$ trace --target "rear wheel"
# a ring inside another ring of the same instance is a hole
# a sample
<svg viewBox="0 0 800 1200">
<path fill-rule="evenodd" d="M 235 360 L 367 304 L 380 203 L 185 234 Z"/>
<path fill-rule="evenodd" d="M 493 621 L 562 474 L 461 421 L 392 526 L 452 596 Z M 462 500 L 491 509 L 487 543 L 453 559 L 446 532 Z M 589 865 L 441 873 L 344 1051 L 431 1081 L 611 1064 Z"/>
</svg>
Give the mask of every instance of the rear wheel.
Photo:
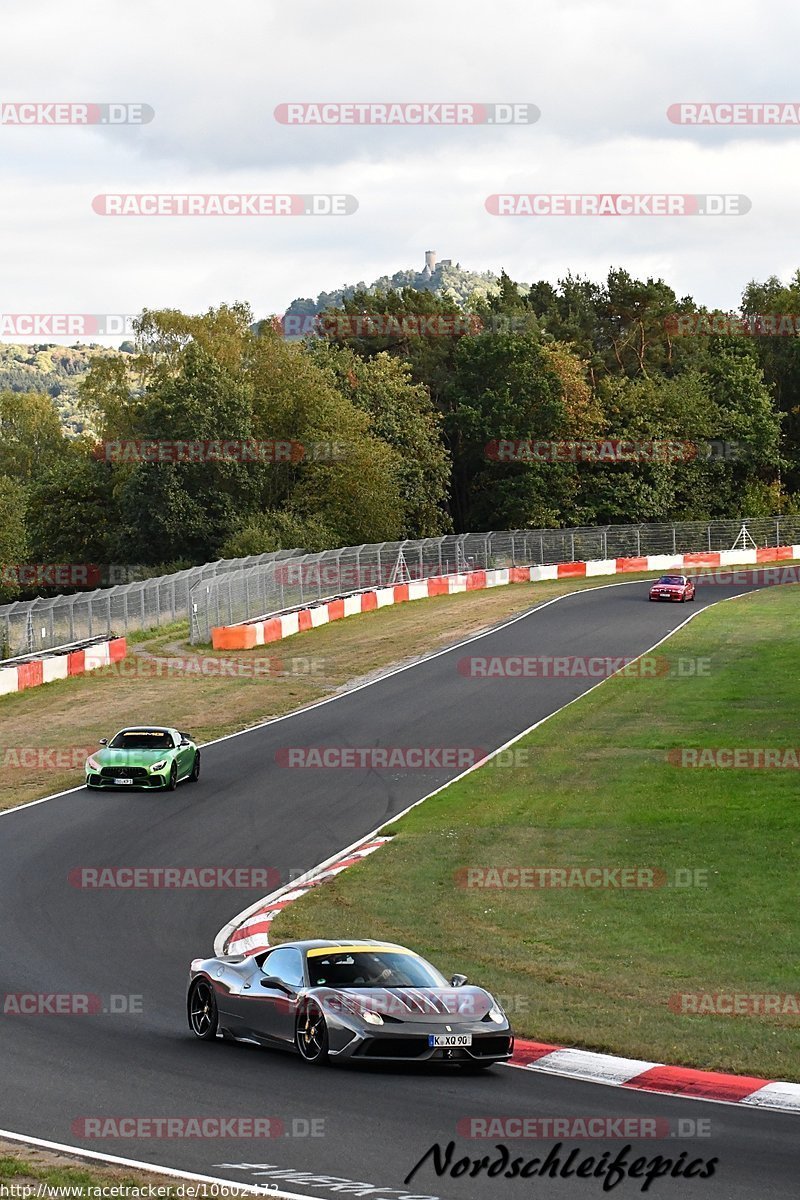
<svg viewBox="0 0 800 1200">
<path fill-rule="evenodd" d="M 194 782 L 198 781 L 200 774 L 200 753 L 198 749 L 195 754 L 194 763 L 189 777 L 189 781 Z"/>
<path fill-rule="evenodd" d="M 329 1043 L 327 1027 L 323 1013 L 316 1003 L 308 1002 L 298 1015 L 296 1027 L 296 1044 L 301 1057 L 307 1062 L 313 1065 L 324 1065 L 328 1060 Z"/>
<path fill-rule="evenodd" d="M 169 776 L 165 786 L 166 790 L 174 791 L 177 785 L 177 765 L 174 761 L 171 766 Z"/>
<path fill-rule="evenodd" d="M 194 983 L 190 990 L 187 1004 L 189 1024 L 191 1029 L 195 1036 L 202 1040 L 211 1040 L 216 1037 L 219 1021 L 217 1003 L 212 985 L 206 980 L 199 980 Z"/>
</svg>

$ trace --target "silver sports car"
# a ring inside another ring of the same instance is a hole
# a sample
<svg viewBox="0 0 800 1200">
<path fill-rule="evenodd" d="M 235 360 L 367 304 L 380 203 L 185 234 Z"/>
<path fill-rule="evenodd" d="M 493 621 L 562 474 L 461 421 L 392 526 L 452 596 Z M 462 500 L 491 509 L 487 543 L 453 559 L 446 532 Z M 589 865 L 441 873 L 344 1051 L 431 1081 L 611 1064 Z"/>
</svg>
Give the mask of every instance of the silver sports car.
<svg viewBox="0 0 800 1200">
<path fill-rule="evenodd" d="M 289 942 L 253 955 L 226 956 L 192 961 L 187 1000 L 188 1024 L 197 1037 L 208 1041 L 221 1034 L 223 1038 L 249 1040 L 265 1046 L 295 1050 L 308 1063 L 320 1064 L 333 1060 L 433 1061 L 475 1068 L 509 1060 L 515 1044 L 507 1016 L 491 994 L 479 987 L 467 986 L 466 976 L 456 975 L 448 982 L 431 964 L 402 946 L 375 941 L 314 941 Z"/>
</svg>

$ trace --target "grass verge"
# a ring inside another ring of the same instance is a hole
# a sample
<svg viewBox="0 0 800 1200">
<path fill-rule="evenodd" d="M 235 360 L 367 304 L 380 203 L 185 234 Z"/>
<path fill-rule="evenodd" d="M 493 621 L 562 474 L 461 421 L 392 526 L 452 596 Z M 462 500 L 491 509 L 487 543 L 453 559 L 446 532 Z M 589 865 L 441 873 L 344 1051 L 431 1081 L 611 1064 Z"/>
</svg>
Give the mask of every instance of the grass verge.
<svg viewBox="0 0 800 1200">
<path fill-rule="evenodd" d="M 100 739 L 127 724 L 164 724 L 188 730 L 201 742 L 244 729 L 329 696 L 352 683 L 466 637 L 551 598 L 587 586 L 601 586 L 614 581 L 600 577 L 595 579 L 518 584 L 401 604 L 335 622 L 254 651 L 217 651 L 188 644 L 188 624 L 177 624 L 153 633 L 133 633 L 127 660 L 116 665 L 0 698 L 0 811 L 82 783 L 84 760 Z"/>
<path fill-rule="evenodd" d="M 515 767 L 486 766 L 423 804 L 389 828 L 396 838 L 373 857 L 287 908 L 273 924 L 273 942 L 298 937 L 371 936 L 409 943 L 447 972 L 462 971 L 504 998 L 518 1035 L 645 1059 L 800 1081 L 800 1015 L 796 1012 L 731 1014 L 685 1012 L 684 996 L 738 993 L 751 1008 L 796 996 L 800 933 L 797 893 L 800 853 L 798 771 L 789 769 L 683 768 L 667 760 L 671 748 L 781 748 L 798 746 L 797 715 L 800 710 L 800 623 L 797 587 L 770 588 L 705 611 L 659 649 L 670 658 L 708 659 L 708 674 L 691 677 L 613 678 L 516 744 L 528 750 L 527 762 Z M 567 867 L 650 867 L 664 872 L 668 885 L 645 890 L 575 887 L 508 888 L 464 886 L 468 868 Z"/>
<path fill-rule="evenodd" d="M 0 1195 L 23 1200 L 78 1200 L 83 1197 L 87 1200 L 134 1200 L 138 1197 L 156 1196 L 166 1200 L 191 1195 L 201 1199 L 212 1196 L 212 1187 L 196 1181 L 188 1184 L 177 1178 L 142 1170 L 93 1163 L 59 1152 L 29 1147 L 22 1144 L 0 1139 Z M 249 1195 L 231 1184 L 226 1195 Z"/>
</svg>

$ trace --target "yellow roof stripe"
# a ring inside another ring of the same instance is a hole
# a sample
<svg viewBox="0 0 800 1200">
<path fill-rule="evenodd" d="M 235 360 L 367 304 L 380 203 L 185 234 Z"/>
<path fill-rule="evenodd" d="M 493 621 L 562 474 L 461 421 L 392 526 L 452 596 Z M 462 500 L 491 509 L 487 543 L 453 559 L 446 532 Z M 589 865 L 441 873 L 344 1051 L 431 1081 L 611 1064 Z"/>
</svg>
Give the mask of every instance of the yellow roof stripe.
<svg viewBox="0 0 800 1200">
<path fill-rule="evenodd" d="M 308 957 L 315 957 L 341 953 L 360 953 L 383 952 L 402 954 L 412 954 L 413 952 L 409 950 L 391 946 L 355 944 L 345 945 L 311 948 L 306 952 Z"/>
</svg>

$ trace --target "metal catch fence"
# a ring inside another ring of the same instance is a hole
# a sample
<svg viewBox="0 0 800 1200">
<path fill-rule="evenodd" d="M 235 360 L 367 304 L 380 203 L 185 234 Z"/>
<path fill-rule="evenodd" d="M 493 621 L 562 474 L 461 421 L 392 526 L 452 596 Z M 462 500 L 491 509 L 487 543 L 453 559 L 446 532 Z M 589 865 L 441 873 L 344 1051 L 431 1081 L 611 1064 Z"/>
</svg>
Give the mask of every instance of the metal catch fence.
<svg viewBox="0 0 800 1200">
<path fill-rule="evenodd" d="M 288 560 L 270 562 L 221 573 L 196 583 L 190 593 L 191 642 L 209 643 L 213 627 L 272 615 L 350 592 L 474 569 L 500 569 L 510 566 L 727 549 L 742 545 L 764 547 L 785 544 L 800 544 L 800 516 L 692 522 L 490 532 L 349 547 L 312 554 L 296 554 Z"/>
<path fill-rule="evenodd" d="M 292 549 L 232 560 L 222 560 L 187 570 L 98 590 L 0 605 L 0 660 L 62 647 L 89 638 L 153 629 L 177 620 L 189 619 L 193 643 L 210 642 L 212 626 L 261 617 L 363 589 L 468 570 L 652 554 L 731 549 L 734 545 L 769 546 L 800 543 L 800 516 L 558 529 L 498 531 L 340 548 L 311 555 Z"/>
<path fill-rule="evenodd" d="M 258 568 L 281 561 L 301 552 L 293 549 L 235 559 L 218 561 L 168 575 L 144 579 L 108 588 L 0 605 L 0 660 L 61 647 L 91 638 L 151 629 L 188 617 L 190 593 L 197 584 L 218 574 Z"/>
</svg>

